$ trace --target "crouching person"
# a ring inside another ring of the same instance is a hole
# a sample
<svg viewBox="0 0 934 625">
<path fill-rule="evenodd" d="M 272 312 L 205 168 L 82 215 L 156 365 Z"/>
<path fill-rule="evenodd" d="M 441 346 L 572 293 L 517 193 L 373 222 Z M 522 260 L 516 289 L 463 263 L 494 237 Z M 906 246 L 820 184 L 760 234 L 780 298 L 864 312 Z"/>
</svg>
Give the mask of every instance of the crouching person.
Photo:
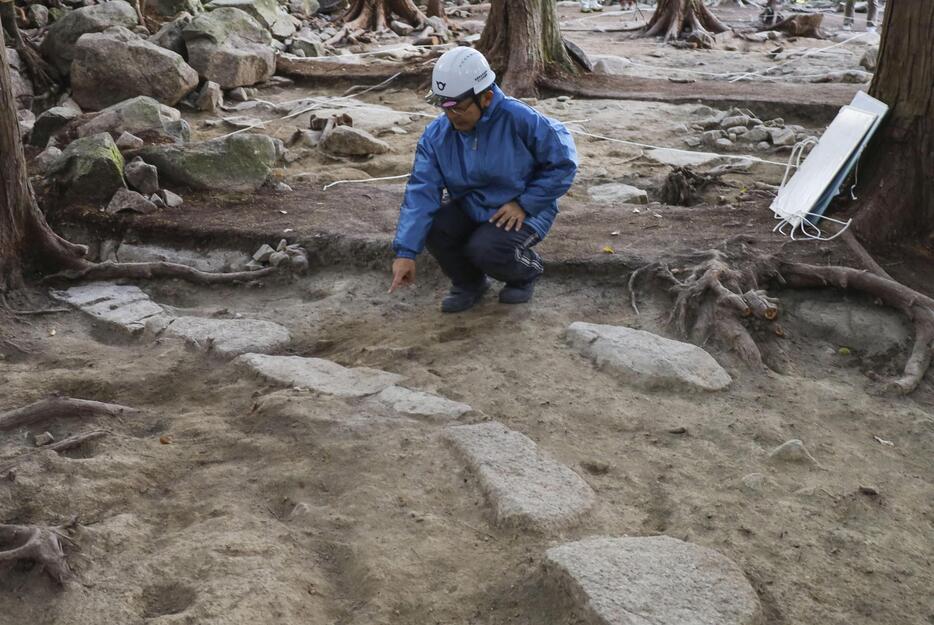
<svg viewBox="0 0 934 625">
<path fill-rule="evenodd" d="M 489 288 L 489 277 L 506 284 L 498 294 L 501 304 L 528 303 L 543 269 L 542 259 L 533 247 L 546 236 L 558 212 L 558 200 L 571 187 L 578 165 L 576 149 L 568 129 L 521 102 L 506 96 L 494 83 L 495 75 L 482 54 L 472 48 L 460 47 L 443 54 L 434 68 L 430 101 L 444 112 L 426 128 L 419 142 L 401 210 L 394 243 L 395 257 L 390 292 L 414 282 L 417 256 L 426 246 L 453 285 L 441 305 L 443 313 L 464 312 L 478 303 Z"/>
</svg>

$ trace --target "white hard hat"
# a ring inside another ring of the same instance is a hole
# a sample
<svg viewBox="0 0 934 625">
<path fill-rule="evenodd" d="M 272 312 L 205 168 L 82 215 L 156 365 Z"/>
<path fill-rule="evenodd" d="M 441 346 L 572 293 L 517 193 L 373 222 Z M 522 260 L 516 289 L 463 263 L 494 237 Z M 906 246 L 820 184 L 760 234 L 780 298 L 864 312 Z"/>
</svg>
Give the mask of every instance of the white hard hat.
<svg viewBox="0 0 934 625">
<path fill-rule="evenodd" d="M 427 100 L 437 106 L 453 105 L 467 97 L 481 93 L 493 85 L 496 76 L 483 54 L 472 48 L 466 47 L 457 47 L 443 54 L 435 64 L 432 79 L 432 88 Z"/>
</svg>

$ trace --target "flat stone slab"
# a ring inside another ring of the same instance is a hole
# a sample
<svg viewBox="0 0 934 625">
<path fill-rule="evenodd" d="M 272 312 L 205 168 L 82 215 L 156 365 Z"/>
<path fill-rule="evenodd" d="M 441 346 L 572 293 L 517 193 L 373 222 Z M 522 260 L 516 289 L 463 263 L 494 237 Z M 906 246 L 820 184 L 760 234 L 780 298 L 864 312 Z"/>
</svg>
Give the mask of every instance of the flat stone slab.
<svg viewBox="0 0 934 625">
<path fill-rule="evenodd" d="M 152 302 L 147 294 L 134 285 L 121 285 L 105 282 L 94 282 L 51 293 L 52 297 L 75 307 L 97 320 L 108 324 L 122 331 L 132 335 L 142 332 L 149 320 L 165 315 L 165 310 L 160 306 Z"/>
<path fill-rule="evenodd" d="M 620 183 L 608 183 L 594 186 L 589 189 L 589 195 L 595 202 L 616 204 L 614 203 L 621 203 L 648 204 L 648 198 L 647 192 L 634 186 Z"/>
<path fill-rule="evenodd" d="M 466 404 L 454 401 L 434 394 L 421 391 L 413 390 L 398 386 L 391 386 L 381 391 L 372 400 L 385 406 L 402 415 L 429 418 L 442 421 L 448 421 L 455 420 L 472 411 L 472 407 Z"/>
<path fill-rule="evenodd" d="M 287 345 L 291 339 L 289 331 L 283 326 L 269 321 L 252 319 L 219 319 L 185 316 L 165 320 L 156 320 L 149 326 L 155 330 L 161 331 L 162 335 L 181 338 L 201 349 L 213 352 L 226 357 L 232 357 L 247 353 L 275 351 Z"/>
<path fill-rule="evenodd" d="M 661 164 L 677 167 L 700 166 L 718 161 L 721 157 L 718 155 L 700 152 L 695 152 L 665 148 L 657 148 L 646 151 L 646 156 L 655 161 Z"/>
<path fill-rule="evenodd" d="M 577 522 L 594 505 L 595 495 L 589 485 L 571 469 L 545 455 L 530 438 L 495 421 L 472 425 L 447 427 L 442 435 L 462 456 L 471 470 L 477 475 L 481 486 L 493 510 L 495 525 L 520 527 L 544 531 L 559 529 Z"/>
<path fill-rule="evenodd" d="M 666 536 L 634 538 L 592 538 L 551 548 L 547 551 L 545 564 L 547 575 L 569 594 L 590 625 L 753 625 L 759 622 L 761 610 L 757 595 L 739 567 L 717 551 Z"/>
<path fill-rule="evenodd" d="M 871 355 L 880 354 L 893 350 L 902 349 L 912 339 L 912 329 L 905 319 L 897 312 L 891 309 L 853 301 L 829 301 L 818 298 L 805 298 L 808 294 L 789 299 L 791 304 L 798 303 L 790 306 L 792 316 L 801 322 L 801 330 L 809 336 L 818 337 L 839 347 L 843 346 L 866 352 Z"/>
<path fill-rule="evenodd" d="M 247 267 L 247 263 L 251 260 L 250 256 L 236 250 L 214 249 L 203 252 L 184 249 L 176 249 L 154 245 L 122 243 L 116 253 L 117 260 L 121 262 L 154 262 L 165 261 L 190 266 L 205 272 L 223 272 L 244 271 Z"/>
<path fill-rule="evenodd" d="M 625 381 L 652 388 L 671 386 L 715 391 L 727 388 L 732 380 L 729 374 L 704 350 L 694 345 L 669 339 L 647 332 L 622 326 L 601 325 L 582 322 L 575 322 L 570 325 L 566 335 L 568 343 L 587 357 L 593 360 L 597 367 L 610 371 Z"/>
<path fill-rule="evenodd" d="M 384 371 L 367 368 L 347 368 L 328 360 L 293 356 L 272 356 L 250 353 L 238 357 L 237 362 L 251 369 L 266 379 L 289 386 L 306 388 L 322 393 L 348 398 L 369 396 L 378 393 L 402 380 L 402 376 Z"/>
</svg>

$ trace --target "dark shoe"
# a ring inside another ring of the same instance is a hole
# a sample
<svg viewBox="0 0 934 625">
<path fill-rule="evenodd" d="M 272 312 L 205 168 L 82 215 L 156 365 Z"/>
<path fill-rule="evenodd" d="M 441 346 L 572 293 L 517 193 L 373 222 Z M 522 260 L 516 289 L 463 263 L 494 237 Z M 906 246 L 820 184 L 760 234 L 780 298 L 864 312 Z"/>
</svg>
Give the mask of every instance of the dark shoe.
<svg viewBox="0 0 934 625">
<path fill-rule="evenodd" d="M 481 284 L 472 288 L 453 286 L 448 294 L 442 301 L 441 309 L 443 313 L 457 313 L 466 311 L 475 306 L 482 298 L 490 286 L 489 280 L 485 277 Z"/>
<path fill-rule="evenodd" d="M 507 283 L 502 289 L 499 294 L 499 302 L 503 304 L 521 304 L 529 302 L 533 296 L 536 280 L 523 283 Z"/>
</svg>

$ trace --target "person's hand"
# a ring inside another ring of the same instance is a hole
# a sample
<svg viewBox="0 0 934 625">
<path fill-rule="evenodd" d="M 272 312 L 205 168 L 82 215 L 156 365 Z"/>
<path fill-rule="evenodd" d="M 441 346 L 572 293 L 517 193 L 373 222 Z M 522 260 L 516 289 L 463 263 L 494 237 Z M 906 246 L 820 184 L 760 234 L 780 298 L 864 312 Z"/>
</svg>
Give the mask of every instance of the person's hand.
<svg viewBox="0 0 934 625">
<path fill-rule="evenodd" d="M 416 263 L 414 259 L 400 258 L 396 258 L 393 263 L 392 267 L 393 275 L 392 283 L 388 293 L 392 294 L 398 288 L 414 284 L 416 275 Z"/>
<path fill-rule="evenodd" d="M 488 222 L 493 223 L 499 228 L 505 227 L 506 232 L 513 230 L 520 230 L 527 215 L 523 208 L 515 201 L 510 201 L 498 210 Z"/>
</svg>

